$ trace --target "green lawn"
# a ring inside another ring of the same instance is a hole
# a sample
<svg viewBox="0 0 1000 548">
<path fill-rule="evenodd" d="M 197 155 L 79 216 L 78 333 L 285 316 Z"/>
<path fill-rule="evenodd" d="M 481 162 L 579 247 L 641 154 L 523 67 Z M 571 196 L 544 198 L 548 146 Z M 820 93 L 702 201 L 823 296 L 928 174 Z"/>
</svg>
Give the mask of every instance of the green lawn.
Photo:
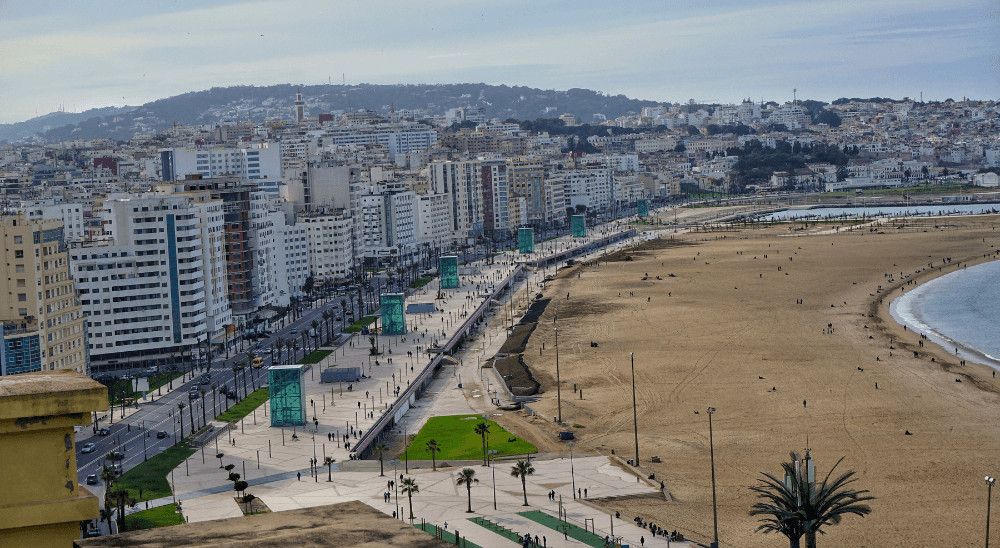
<svg viewBox="0 0 1000 548">
<path fill-rule="evenodd" d="M 299 364 L 314 364 L 319 363 L 325 358 L 333 352 L 332 350 L 318 350 L 313 352 L 312 352 L 297 362 Z"/>
<path fill-rule="evenodd" d="M 343 332 L 352 333 L 360 332 L 362 328 L 371 324 L 375 322 L 378 316 L 365 316 L 348 326 Z"/>
<path fill-rule="evenodd" d="M 125 531 L 132 531 L 162 527 L 183 524 L 185 521 L 183 516 L 176 511 L 176 504 L 169 504 L 164 506 L 138 512 L 125 517 Z"/>
<path fill-rule="evenodd" d="M 414 289 L 418 289 L 426 285 L 431 282 L 435 278 L 431 277 L 420 277 L 408 286 Z"/>
<path fill-rule="evenodd" d="M 540 511 L 527 511 L 517 513 L 521 516 L 554 530 L 558 533 L 563 533 L 564 526 L 568 537 L 575 539 L 586 545 L 596 548 L 601 548 L 605 547 L 604 538 L 581 528 L 575 525 L 566 523 L 552 516 Z"/>
<path fill-rule="evenodd" d="M 182 464 L 185 459 L 195 453 L 184 441 L 152 457 L 129 470 L 118 479 L 118 486 L 127 489 L 132 497 L 139 501 L 150 500 L 171 495 L 171 491 L 168 476 L 171 470 Z M 142 496 L 138 496 L 141 488 Z M 160 440 L 154 440 L 154 444 Z"/>
<path fill-rule="evenodd" d="M 250 395 L 234 405 L 227 411 L 219 415 L 216 420 L 227 422 L 236 421 L 250 414 L 255 409 L 268 400 L 269 396 L 269 387 L 262 387 L 249 394 Z"/>
<path fill-rule="evenodd" d="M 483 420 L 477 415 L 457 415 L 431 418 L 410 443 L 407 453 L 398 457 L 419 460 L 431 460 L 431 453 L 426 451 L 427 441 L 435 439 L 442 450 L 435 455 L 438 462 L 445 460 L 464 460 L 483 459 L 482 437 L 474 432 L 475 426 Z M 519 438 L 513 442 L 506 441 L 514 436 L 492 421 L 488 421 L 490 426 L 488 441 L 489 449 L 498 451 L 497 456 L 537 453 L 537 447 Z"/>
</svg>

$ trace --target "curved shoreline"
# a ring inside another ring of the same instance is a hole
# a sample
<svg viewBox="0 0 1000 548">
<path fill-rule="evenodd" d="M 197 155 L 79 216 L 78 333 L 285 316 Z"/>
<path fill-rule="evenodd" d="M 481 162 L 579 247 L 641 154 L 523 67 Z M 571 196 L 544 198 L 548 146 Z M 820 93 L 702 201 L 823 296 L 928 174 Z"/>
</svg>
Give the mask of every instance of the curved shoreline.
<svg viewBox="0 0 1000 548">
<path fill-rule="evenodd" d="M 902 292 L 886 300 L 883 296 L 871 309 L 876 320 L 886 326 L 886 331 L 894 331 L 904 339 L 925 334 L 934 346 L 919 348 L 919 342 L 912 342 L 913 348 L 932 354 L 937 358 L 951 358 L 963 360 L 987 367 L 994 371 L 1000 370 L 1000 360 L 993 357 L 975 348 L 953 340 L 935 331 L 928 326 L 916 325 L 901 318 L 896 311 L 897 299 L 906 293 Z M 1000 260 L 998 257 L 980 257 L 955 261 L 955 270 L 947 271 L 940 269 L 936 272 L 923 272 L 914 275 L 909 279 L 919 286 L 933 280 L 954 273 L 963 267 L 974 266 Z M 906 280 L 901 280 L 887 289 L 890 294 L 906 286 Z M 941 361 L 939 365 L 946 366 L 951 365 L 946 361 Z M 949 348 L 958 348 L 957 354 L 949 350 Z M 902 334 L 895 328 L 905 327 Z M 893 321 L 886 321 L 886 315 Z M 905 342 L 909 346 L 911 341 Z"/>
</svg>

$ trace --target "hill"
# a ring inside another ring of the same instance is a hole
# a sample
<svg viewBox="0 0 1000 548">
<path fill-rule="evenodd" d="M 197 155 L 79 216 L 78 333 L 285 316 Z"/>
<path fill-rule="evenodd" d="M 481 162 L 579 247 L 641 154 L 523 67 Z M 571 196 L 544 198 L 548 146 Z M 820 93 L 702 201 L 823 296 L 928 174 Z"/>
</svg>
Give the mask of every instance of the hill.
<svg viewBox="0 0 1000 548">
<path fill-rule="evenodd" d="M 0 127 L 0 139 L 15 140 L 38 131 L 50 142 L 81 138 L 109 137 L 120 140 L 131 138 L 136 133 L 156 133 L 175 123 L 187 125 L 206 124 L 225 119 L 260 122 L 277 118 L 290 118 L 296 90 L 301 90 L 306 100 L 307 114 L 314 115 L 325 112 L 367 109 L 386 114 L 391 108 L 425 110 L 430 114 L 442 114 L 448 109 L 466 105 L 483 107 L 491 118 L 532 120 L 545 117 L 554 118 L 564 113 L 572 113 L 578 120 L 587 122 L 604 117 L 609 119 L 640 111 L 642 107 L 660 104 L 655 101 L 632 99 L 622 95 L 611 96 L 587 89 L 545 90 L 529 87 L 467 83 L 463 84 L 377 85 L 373 84 L 296 86 L 289 84 L 266 86 L 234 86 L 187 93 L 150 102 L 138 107 L 126 107 L 107 112 L 89 111 L 71 118 L 63 112 L 9 126 L 21 126 L 17 130 Z"/>
</svg>

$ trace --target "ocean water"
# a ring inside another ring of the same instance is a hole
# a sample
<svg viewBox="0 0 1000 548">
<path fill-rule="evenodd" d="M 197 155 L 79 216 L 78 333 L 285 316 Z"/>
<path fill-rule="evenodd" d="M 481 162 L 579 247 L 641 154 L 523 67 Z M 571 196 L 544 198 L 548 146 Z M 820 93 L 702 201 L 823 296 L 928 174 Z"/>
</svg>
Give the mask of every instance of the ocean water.
<svg viewBox="0 0 1000 548">
<path fill-rule="evenodd" d="M 880 207 L 816 208 L 804 210 L 800 209 L 779 211 L 762 217 L 763 220 L 813 219 L 820 220 L 830 218 L 852 218 L 865 216 L 882 218 L 889 217 L 908 217 L 924 215 L 940 216 L 945 215 L 960 215 L 1000 213 L 1000 204 L 944 204 L 940 205 L 901 207 Z"/>
<path fill-rule="evenodd" d="M 1000 356 L 1000 282 L 1000 261 L 994 261 L 958 270 L 925 283 L 907 292 L 893 302 L 891 311 L 894 318 L 929 336 L 953 354 L 956 346 L 969 348 L 985 355 L 987 364 L 996 366 L 996 362 Z M 969 361 L 985 361 L 970 354 Z"/>
</svg>

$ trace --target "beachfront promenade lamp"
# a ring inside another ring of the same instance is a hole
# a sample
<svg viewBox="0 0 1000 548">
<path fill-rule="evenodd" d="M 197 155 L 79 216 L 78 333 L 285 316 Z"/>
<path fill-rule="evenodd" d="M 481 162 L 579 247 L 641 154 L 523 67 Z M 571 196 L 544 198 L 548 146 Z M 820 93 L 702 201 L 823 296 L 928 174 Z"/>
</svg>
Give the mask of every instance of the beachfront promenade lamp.
<svg viewBox="0 0 1000 548">
<path fill-rule="evenodd" d="M 637 428 L 637 411 L 635 385 L 634 364 L 634 352 L 630 352 L 631 365 L 632 383 L 633 407 L 634 428 L 635 444 L 635 466 L 639 467 L 639 450 Z"/>
<path fill-rule="evenodd" d="M 714 539 L 710 546 L 713 548 L 718 548 L 718 531 L 717 508 L 716 482 L 715 478 L 714 459 L 714 447 L 712 425 L 712 416 L 716 410 L 714 407 L 708 407 L 707 411 L 709 418 L 710 440 L 710 451 L 711 471 L 713 506 L 713 515 Z"/>
<path fill-rule="evenodd" d="M 985 476 L 985 481 L 988 487 L 987 508 L 986 532 L 985 539 L 985 544 L 986 548 L 990 547 L 989 546 L 990 515 L 991 501 L 991 493 L 992 487 L 996 480 L 997 479 L 989 476 Z"/>
</svg>

